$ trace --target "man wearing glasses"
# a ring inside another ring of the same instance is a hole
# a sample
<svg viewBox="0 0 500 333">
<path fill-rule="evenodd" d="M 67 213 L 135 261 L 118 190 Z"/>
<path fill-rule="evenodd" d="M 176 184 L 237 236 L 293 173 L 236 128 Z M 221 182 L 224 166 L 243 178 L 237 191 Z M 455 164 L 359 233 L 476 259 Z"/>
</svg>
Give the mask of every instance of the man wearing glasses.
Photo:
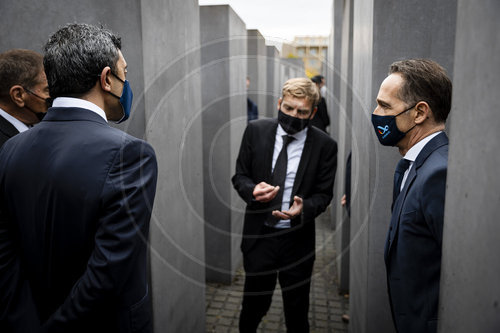
<svg viewBox="0 0 500 333">
<path fill-rule="evenodd" d="M 47 110 L 46 100 L 49 96 L 47 81 L 43 66 L 43 56 L 31 50 L 13 49 L 0 54 L 0 147 L 10 138 L 19 133 L 27 130 L 42 119 Z"/>
</svg>

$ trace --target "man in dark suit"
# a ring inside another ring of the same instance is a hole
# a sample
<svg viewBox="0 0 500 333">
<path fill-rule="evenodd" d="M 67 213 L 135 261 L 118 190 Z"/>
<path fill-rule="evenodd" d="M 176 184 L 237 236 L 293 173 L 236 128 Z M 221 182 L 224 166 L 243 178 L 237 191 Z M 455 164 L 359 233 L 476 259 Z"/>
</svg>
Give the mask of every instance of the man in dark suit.
<svg viewBox="0 0 500 333">
<path fill-rule="evenodd" d="M 33 306 L 45 332 L 151 332 L 150 289 L 148 285 L 147 266 L 148 231 L 156 184 L 157 170 L 155 153 L 149 144 L 110 126 L 107 121 L 123 121 L 129 117 L 133 93 L 126 78 L 127 64 L 120 50 L 122 41 L 108 30 L 84 24 L 70 24 L 53 33 L 45 46 L 44 64 L 53 104 L 43 121 L 32 129 L 16 136 L 7 142 L 0 153 L 0 199 L 3 223 L 2 228 L 8 227 L 16 236 L 7 253 L 2 253 L 1 264 L 19 259 L 22 270 L 22 275 L 28 283 L 32 301 L 26 303 Z M 16 322 L 10 324 L 10 331 L 21 331 L 18 317 Z M 34 317 L 32 313 L 25 318 Z"/>
<path fill-rule="evenodd" d="M 34 51 L 21 49 L 13 49 L 0 54 L 0 148 L 11 137 L 27 130 L 34 124 L 38 123 L 48 109 L 45 101 L 48 96 L 48 86 L 43 67 L 43 56 Z M 21 277 L 22 273 L 19 259 L 11 260 L 10 256 L 12 248 L 13 234 L 5 220 L 0 218 L 0 332 L 6 332 L 11 331 L 10 326 L 15 324 L 20 331 L 29 332 L 38 329 L 39 323 L 32 303 L 30 306 L 31 298 L 29 286 Z"/>
<path fill-rule="evenodd" d="M 323 87 L 325 87 L 324 78 L 322 75 L 317 75 L 311 78 L 311 79 L 316 85 L 320 92 L 320 98 L 317 104 L 317 111 L 314 117 L 311 122 L 311 126 L 312 125 L 320 129 L 325 132 L 327 132 L 327 128 L 330 124 L 330 120 L 325 99 L 321 92 Z"/>
<path fill-rule="evenodd" d="M 251 99 L 247 97 L 247 124 L 251 121 L 258 119 L 258 107 Z M 246 82 L 246 87 L 247 91 L 248 91 L 250 84 L 250 79 L 247 75 Z"/>
<path fill-rule="evenodd" d="M 384 253 L 386 265 L 389 296 L 393 318 L 397 331 L 403 333 L 436 332 L 437 328 L 442 239 L 448 151 L 448 139 L 444 132 L 446 120 L 451 108 L 452 83 L 442 67 L 433 61 L 422 59 L 413 59 L 393 63 L 390 67 L 389 76 L 382 82 L 377 98 L 377 106 L 371 118 L 377 135 L 382 144 L 397 146 L 403 158 L 399 163 L 395 171 L 392 215 Z"/>
<path fill-rule="evenodd" d="M 287 332 L 309 332 L 308 316 L 310 281 L 315 255 L 315 218 L 326 209 L 332 198 L 337 156 L 337 144 L 327 134 L 309 125 L 316 111 L 315 105 L 320 95 L 313 82 L 307 78 L 289 79 L 284 85 L 281 97 L 278 101 L 278 119 L 264 119 L 251 122 L 245 131 L 236 165 L 236 173 L 232 180 L 235 188 L 243 200 L 247 203 L 241 248 L 243 253 L 245 276 L 245 290 L 239 324 L 240 332 L 255 332 L 262 318 L 268 312 L 277 278 L 282 289 Z"/>
<path fill-rule="evenodd" d="M 26 130 L 31 126 L 39 122 L 47 110 L 46 100 L 49 96 L 47 80 L 44 72 L 42 55 L 30 50 L 17 49 L 13 49 L 0 54 L 0 147 L 10 138 L 17 134 Z"/>
</svg>

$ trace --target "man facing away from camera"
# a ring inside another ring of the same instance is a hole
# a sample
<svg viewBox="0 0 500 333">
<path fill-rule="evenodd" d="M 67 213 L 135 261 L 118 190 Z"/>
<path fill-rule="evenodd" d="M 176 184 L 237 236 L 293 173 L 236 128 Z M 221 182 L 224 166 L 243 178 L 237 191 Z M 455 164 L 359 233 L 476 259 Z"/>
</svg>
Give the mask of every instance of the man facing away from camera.
<svg viewBox="0 0 500 333">
<path fill-rule="evenodd" d="M 315 255 L 315 218 L 324 211 L 332 199 L 337 157 L 337 146 L 335 141 L 325 133 L 309 124 L 316 111 L 315 105 L 319 99 L 318 89 L 309 78 L 297 78 L 286 81 L 277 104 L 278 118 L 256 120 L 249 123 L 244 133 L 236 166 L 236 173 L 232 179 L 235 188 L 243 200 L 247 203 L 241 247 L 245 272 L 244 294 L 239 323 L 240 332 L 255 332 L 262 318 L 269 309 L 277 279 L 281 285 L 287 332 L 309 332 L 308 316 L 310 283 Z"/>
<path fill-rule="evenodd" d="M 32 297 L 30 301 L 24 298 L 27 308 L 35 309 L 36 313 L 24 313 L 24 318 L 39 318 L 42 332 L 152 332 L 152 327 L 147 268 L 147 254 L 149 226 L 156 186 L 157 168 L 155 153 L 149 144 L 110 126 L 108 121 L 121 122 L 129 118 L 132 102 L 132 91 L 126 78 L 127 64 L 121 50 L 121 40 L 108 30 L 85 24 L 70 24 L 53 33 L 44 47 L 44 65 L 53 104 L 43 121 L 32 129 L 15 136 L 4 145 L 0 153 L 0 195 L 2 228 L 7 225 L 15 236 L 12 244 L 1 244 L 7 250 L 1 254 L 0 264 L 19 260 Z M 11 331 L 20 331 L 22 318 L 18 317 L 8 324 Z M 35 326 L 29 331 L 37 332 Z"/>
</svg>

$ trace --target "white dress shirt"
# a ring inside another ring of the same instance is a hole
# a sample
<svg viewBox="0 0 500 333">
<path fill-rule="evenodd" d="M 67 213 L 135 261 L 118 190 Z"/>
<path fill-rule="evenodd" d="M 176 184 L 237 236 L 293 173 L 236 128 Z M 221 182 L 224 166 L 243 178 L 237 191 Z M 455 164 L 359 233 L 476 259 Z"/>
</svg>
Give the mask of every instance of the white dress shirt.
<svg viewBox="0 0 500 333">
<path fill-rule="evenodd" d="M 107 118 L 105 112 L 99 107 L 93 103 L 82 99 L 69 97 L 57 97 L 53 102 L 52 107 L 72 107 L 83 108 L 94 112 L 103 118 L 107 123 Z"/>
<path fill-rule="evenodd" d="M 420 141 L 408 150 L 409 151 L 405 154 L 404 159 L 409 160 L 410 164 L 409 168 L 405 171 L 401 184 L 400 190 L 401 192 L 403 188 L 410 171 L 416 159 L 426 144 L 439 134 L 443 132 L 442 131 L 438 131 L 438 132 L 432 134 L 426 137 Z"/>
<path fill-rule="evenodd" d="M 286 175 L 281 210 L 284 211 L 289 210 L 290 206 L 290 199 L 298 168 L 307 135 L 307 126 L 305 129 L 293 135 L 292 135 L 295 139 L 288 144 L 287 149 L 287 155 L 288 159 Z M 275 141 L 272 164 L 272 172 L 274 169 L 275 165 L 283 144 L 283 135 L 290 135 L 278 124 Z M 291 228 L 290 220 L 280 220 L 273 228 Z"/>
<path fill-rule="evenodd" d="M 16 118 L 12 116 L 5 111 L 0 108 L 0 115 L 10 123 L 21 133 L 29 129 L 27 125 L 26 125 Z"/>
</svg>

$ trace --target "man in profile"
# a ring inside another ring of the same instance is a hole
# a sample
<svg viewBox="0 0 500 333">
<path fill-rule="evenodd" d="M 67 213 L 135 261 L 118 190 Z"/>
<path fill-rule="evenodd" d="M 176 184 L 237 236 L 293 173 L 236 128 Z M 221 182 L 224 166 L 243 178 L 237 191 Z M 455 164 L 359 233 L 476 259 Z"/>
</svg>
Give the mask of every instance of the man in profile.
<svg viewBox="0 0 500 333">
<path fill-rule="evenodd" d="M 43 56 L 36 52 L 30 50 L 18 49 L 13 49 L 0 54 L 0 147 L 10 138 L 19 133 L 28 130 L 29 127 L 40 122 L 47 110 L 46 99 L 49 98 L 49 93 L 47 81 L 43 66 Z"/>
<path fill-rule="evenodd" d="M 157 167 L 155 153 L 149 144 L 110 126 L 107 121 L 122 122 L 130 116 L 132 101 L 132 91 L 126 78 L 127 64 L 121 50 L 121 40 L 108 30 L 85 24 L 70 24 L 60 29 L 50 37 L 44 48 L 44 65 L 53 104 L 43 121 L 31 130 L 20 134 L 8 141 L 0 152 L 0 199 L 3 223 L 2 228 L 9 227 L 17 237 L 15 245 L 19 250 L 8 253 L 13 261 L 18 256 L 31 292 L 33 302 L 44 332 L 151 332 L 150 289 L 148 285 L 147 263 L 149 223 L 155 194 Z"/>
<path fill-rule="evenodd" d="M 445 71 L 441 66 L 433 61 L 424 59 L 411 59 L 393 63 L 390 67 L 389 76 L 382 82 L 377 98 L 377 106 L 372 115 L 372 122 L 377 136 L 382 145 L 397 146 L 403 158 L 397 165 L 394 180 L 392 216 L 386 242 L 384 255 L 386 265 L 389 296 L 393 319 L 398 333 L 435 333 L 437 328 L 442 239 L 448 158 L 448 138 L 444 132 L 446 120 L 451 108 L 452 84 Z"/>
<path fill-rule="evenodd" d="M 43 66 L 43 57 L 38 53 L 30 50 L 18 49 L 13 49 L 0 54 L 0 149 L 7 140 L 16 135 L 27 130 L 42 119 L 47 110 L 46 100 L 49 96 L 48 91 L 48 86 Z M 28 331 L 38 330 L 39 324 L 34 307 L 32 303 L 29 285 L 22 277 L 22 269 L 18 258 L 12 260 L 11 255 L 15 248 L 13 247 L 14 235 L 5 219 L 0 218 L 0 332 L 15 330 Z"/>
</svg>

